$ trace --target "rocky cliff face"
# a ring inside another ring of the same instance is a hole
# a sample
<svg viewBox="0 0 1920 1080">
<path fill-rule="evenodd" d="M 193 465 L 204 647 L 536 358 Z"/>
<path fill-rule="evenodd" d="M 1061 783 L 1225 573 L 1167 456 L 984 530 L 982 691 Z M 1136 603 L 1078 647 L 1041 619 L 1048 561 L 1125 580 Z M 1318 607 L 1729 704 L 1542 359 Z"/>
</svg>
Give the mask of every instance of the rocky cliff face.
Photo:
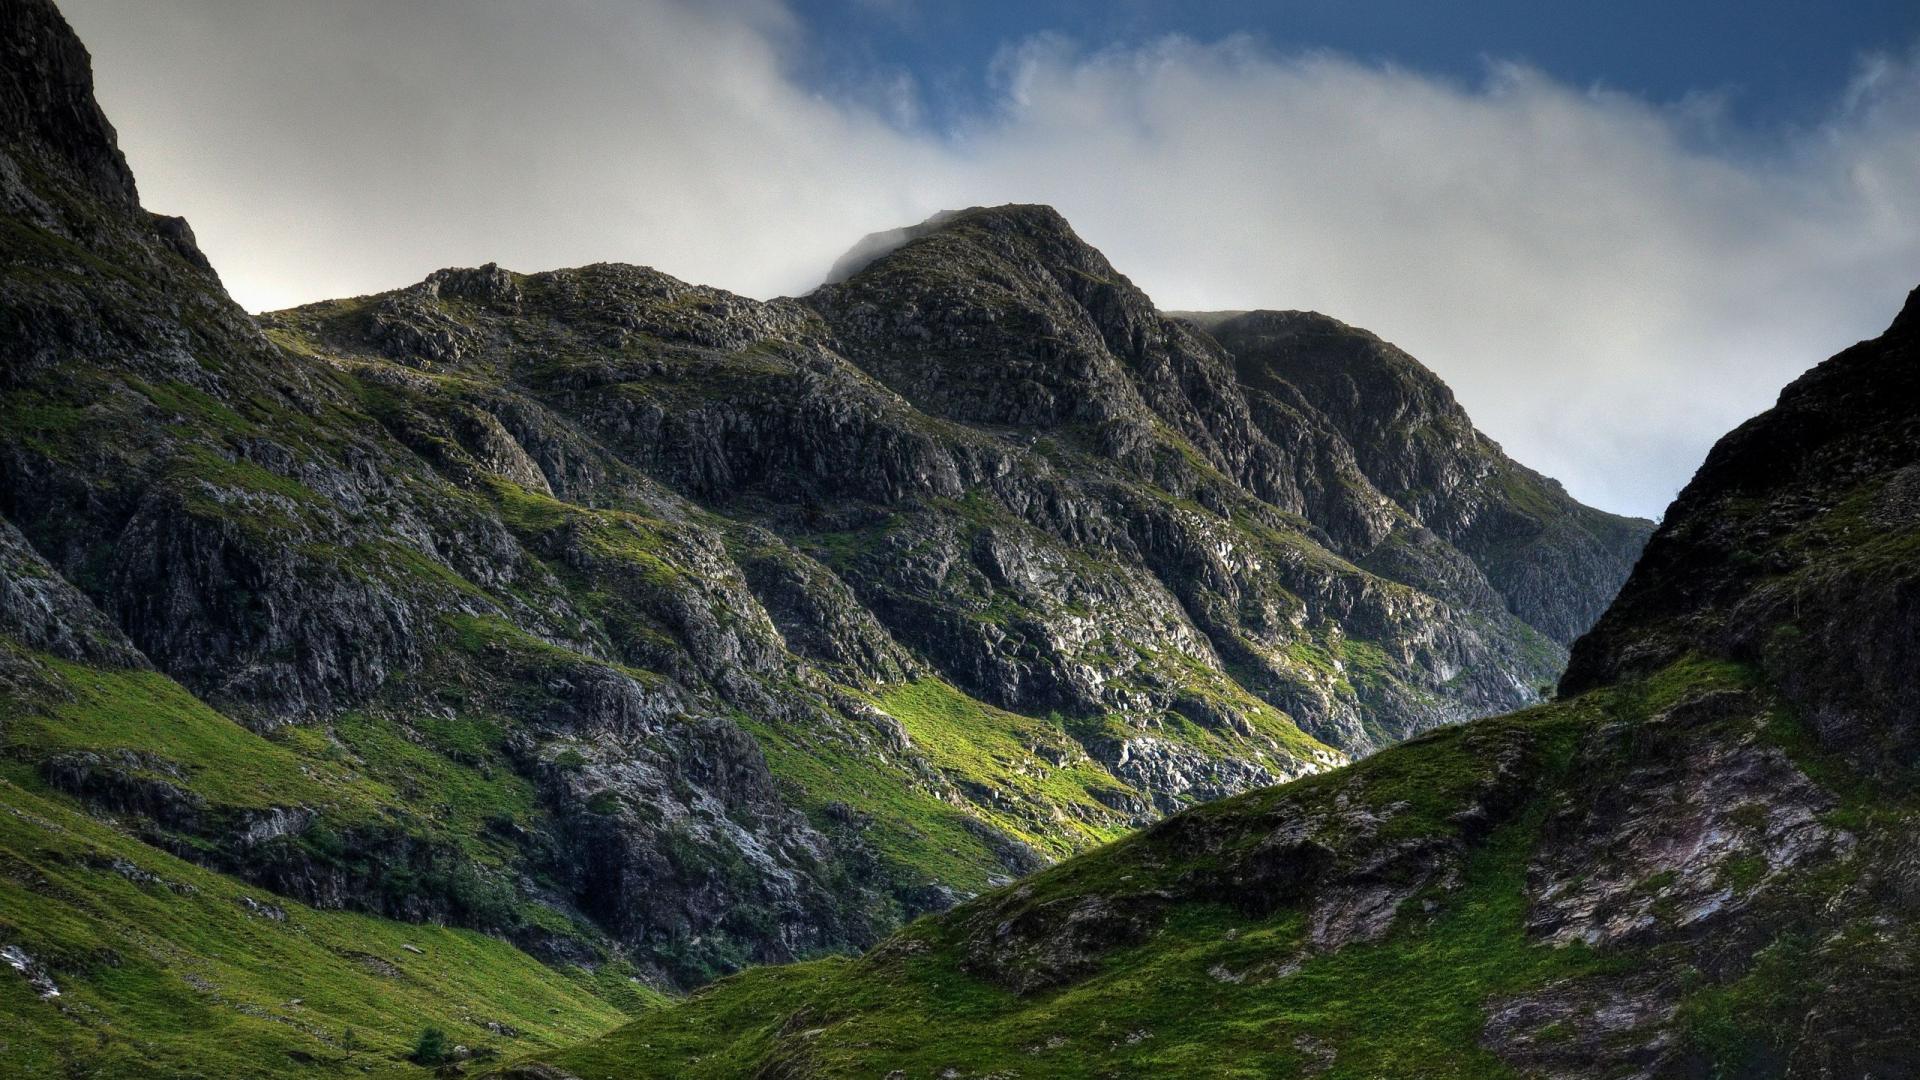
<svg viewBox="0 0 1920 1080">
<path fill-rule="evenodd" d="M 134 178 L 117 146 L 115 132 L 93 98 L 93 81 L 90 56 L 52 4 L 9 0 L 0 16 L 0 52 L 8 61 L 0 76 L 0 122 L 11 143 L 33 146 L 32 156 L 45 155 L 84 186 L 88 194 L 121 209 L 137 210 L 139 201 Z M 23 163 L 13 158 L 11 165 L 17 169 Z"/>
<path fill-rule="evenodd" d="M 1430 370 L 1379 337 L 1314 312 L 1257 311 L 1240 313 L 1188 313 L 1233 355 L 1240 379 L 1253 397 L 1281 410 L 1297 395 L 1325 418 L 1354 452 L 1357 469 L 1414 521 L 1466 555 L 1485 578 L 1500 606 L 1565 646 L 1589 629 L 1631 571 L 1651 524 L 1604 513 L 1576 502 L 1559 484 L 1507 458 L 1498 445 L 1479 432 L 1448 389 Z M 1344 538 L 1364 565 L 1380 541 L 1361 531 Z"/>
<path fill-rule="evenodd" d="M 407 289 L 251 318 L 228 299 L 182 222 L 145 213 L 91 93 L 85 52 L 46 2 L 0 5 L 0 245 L 0 686 L 10 783 L 114 818 L 149 845 L 312 906 L 485 929 L 550 960 L 685 986 L 748 964 L 865 947 L 901 922 L 1190 805 L 1308 774 L 1433 726 L 1527 703 L 1559 673 L 1561 616 L 1596 606 L 1610 577 L 1569 578 L 1563 612 L 1509 583 L 1554 577 L 1552 544 L 1490 562 L 1445 492 L 1415 503 L 1368 470 L 1419 450 L 1422 423 L 1375 432 L 1271 370 L 1260 376 L 1193 323 L 1167 318 L 1045 207 L 984 208 L 942 217 L 809 297 L 761 302 L 616 264 L 521 276 L 492 266 L 442 271 Z"/>
<path fill-rule="evenodd" d="M 1164 709 L 1177 671 L 1091 631 L 1089 603 L 1140 627 L 1131 644 L 1227 671 L 1228 694 L 1249 691 L 1338 749 L 1366 750 L 1434 723 L 1526 699 L 1538 674 L 1559 665 L 1557 645 L 1502 603 L 1475 562 L 1374 489 L 1334 424 L 1296 393 L 1294 410 L 1257 419 L 1230 357 L 1190 324 L 1164 318 L 1050 209 L 1009 207 L 952 214 L 910 231 L 904 244 L 803 300 L 757 303 L 636 268 L 607 266 L 519 277 L 494 268 L 445 272 L 411 291 L 273 314 L 268 331 L 290 346 L 368 372 L 409 365 L 490 393 L 485 409 L 540 407 L 579 425 L 589 443 L 717 514 L 761 526 L 846 579 L 889 634 L 973 695 L 1014 711 L 1112 715 Z M 906 544 L 938 554 L 932 563 L 885 554 Z M 1641 533 L 1622 521 L 1616 546 L 1628 558 Z M 1603 573 L 1570 585 L 1599 594 L 1615 586 Z"/>
<path fill-rule="evenodd" d="M 861 958 L 755 972 L 588 1045 L 543 1057 L 568 1075 L 1132 1075 L 1695 1077 L 1913 1076 L 1920 1059 L 1907 1019 L 1920 1001 L 1920 805 L 1914 801 L 1916 578 L 1913 478 L 1920 469 L 1920 291 L 1887 333 L 1823 363 L 1784 391 L 1777 407 L 1724 438 L 1672 509 L 1619 600 L 1581 641 L 1556 702 L 1431 733 L 1334 772 L 1199 807 L 910 927 Z"/>
</svg>

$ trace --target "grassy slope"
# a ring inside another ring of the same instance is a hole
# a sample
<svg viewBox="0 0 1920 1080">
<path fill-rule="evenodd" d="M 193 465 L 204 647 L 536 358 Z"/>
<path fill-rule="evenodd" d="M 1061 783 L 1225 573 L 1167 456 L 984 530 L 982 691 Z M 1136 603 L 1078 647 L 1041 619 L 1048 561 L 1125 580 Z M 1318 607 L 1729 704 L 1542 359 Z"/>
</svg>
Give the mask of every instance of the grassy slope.
<svg viewBox="0 0 1920 1080">
<path fill-rule="evenodd" d="M 391 726 L 349 713 L 326 727 L 285 726 L 267 738 L 232 721 L 157 672 L 103 669 L 20 650 L 0 640 L 30 682 L 13 686 L 0 719 L 0 944 L 24 950 L 60 987 L 59 997 L 42 1001 L 26 980 L 0 971 L 0 1011 L 10 1022 L 0 1046 L 0 1075 L 311 1076 L 313 1062 L 342 1062 L 354 1042 L 354 1064 L 406 1070 L 402 1057 L 425 1025 L 440 1026 L 457 1043 L 511 1053 L 592 1036 L 658 996 L 607 967 L 598 974 L 547 967 L 503 940 L 476 933 L 306 907 L 168 854 L 132 834 L 133 822 L 92 814 L 49 787 L 38 763 L 50 756 L 83 751 L 127 766 L 127 774 L 166 785 L 217 818 L 298 806 L 322 812 L 329 828 L 394 825 L 445 842 L 478 867 L 500 859 L 479 837 L 481 814 L 518 816 L 530 812 L 531 790 L 509 770 L 474 768 L 500 734 L 456 715 L 424 718 L 418 744 L 399 737 Z M 139 836 L 190 847 L 202 841 L 157 833 L 143 824 Z M 561 914 L 527 906 L 530 918 L 565 923 Z M 490 1031 L 488 1020 L 518 1030 L 516 1038 Z M 464 744 L 468 766 L 453 760 Z"/>
<path fill-rule="evenodd" d="M 1514 1075 L 1479 1045 L 1486 1001 L 1571 976 L 1630 969 L 1635 955 L 1537 943 L 1525 934 L 1527 866 L 1552 800 L 1574 779 L 1567 772 L 1579 734 L 1600 722 L 1648 716 L 1686 697 L 1753 684 L 1747 671 L 1728 665 L 1689 661 L 1645 681 L 1439 733 L 1395 747 L 1348 768 L 1188 811 L 1244 826 L 1246 835 L 1213 855 L 1166 849 L 1153 828 L 1023 881 L 1035 905 L 1054 898 L 1138 892 L 1158 880 L 1177 890 L 1182 876 L 1248 849 L 1274 820 L 1340 799 L 1363 799 L 1368 806 L 1408 803 L 1390 822 L 1395 836 L 1442 834 L 1491 746 L 1523 747 L 1539 777 L 1521 811 L 1474 846 L 1457 889 L 1427 893 L 1406 905 L 1386 938 L 1325 953 L 1304 949 L 1304 913 L 1294 908 L 1252 919 L 1223 904 L 1185 902 L 1147 942 L 1111 953 L 1092 978 L 1025 997 L 964 973 L 964 909 L 919 922 L 868 956 L 749 971 L 704 989 L 676 1007 L 657 1010 L 604 1038 L 541 1057 L 586 1080 L 633 1077 L 736 1076 L 776 1063 L 806 1075 L 987 1075 L 1106 1076 L 1157 1075 L 1469 1078 Z M 1687 1036 L 1708 1062 L 1738 1071 L 1819 991 L 1785 938 L 1750 976 L 1692 993 L 1685 1006 Z M 1819 775 L 1793 719 L 1778 712 L 1766 736 Z M 1801 898 L 1812 911 L 1839 882 L 1823 878 Z M 1832 815 L 1840 822 L 1861 811 L 1850 797 Z"/>
<path fill-rule="evenodd" d="M 593 1036 L 623 1016 L 581 975 L 549 969 L 502 941 L 469 932 L 305 908 L 165 854 L 75 810 L 69 802 L 0 778 L 0 937 L 48 968 L 61 993 L 43 1001 L 23 978 L 0 978 L 0 1012 L 9 1018 L 0 1046 L 0 1074 L 19 1075 L 202 1077 L 313 1075 L 312 1062 L 342 1062 L 349 1028 L 360 1046 L 352 1060 L 379 1070 L 412 1070 L 401 1061 L 424 1025 L 439 1025 L 455 1042 L 511 1053 Z M 487 1030 L 488 1020 L 519 1030 L 515 1039 Z M 274 909 L 262 914 L 249 901 Z"/>
<path fill-rule="evenodd" d="M 969 1075 L 1005 1070 L 1068 1077 L 1203 1071 L 1210 1075 L 1277 1076 L 1301 1073 L 1320 1044 L 1338 1048 L 1337 1076 L 1484 1076 L 1491 1063 L 1474 1044 L 1483 997 L 1598 964 L 1591 954 L 1534 947 L 1521 936 L 1526 853 L 1541 816 L 1538 806 L 1498 832 L 1471 862 L 1463 887 L 1434 919 L 1409 922 L 1383 941 L 1301 960 L 1305 926 L 1297 909 L 1253 920 L 1224 905 L 1187 905 L 1148 943 L 1115 953 L 1093 979 L 1026 998 L 961 972 L 952 920 L 923 921 L 869 958 L 758 970 L 729 979 L 609 1036 L 549 1059 L 586 1080 L 640 1076 L 730 1076 L 749 1072 L 773 1055 L 798 1058 L 825 1075 L 876 1075 L 898 1068 L 918 1077 L 956 1066 Z M 1473 766 L 1451 730 L 1333 773 L 1218 803 L 1190 812 L 1231 818 L 1261 813 L 1276 799 L 1314 799 L 1360 781 L 1385 802 L 1408 796 L 1433 806 L 1436 817 L 1415 813 L 1412 828 L 1444 827 L 1437 817 Z M 1177 873 L 1187 862 L 1156 868 L 1151 831 L 1031 878 L 1036 903 L 1050 897 L 1093 893 L 1133 873 Z M 1515 738 L 1563 744 L 1580 710 L 1554 705 L 1505 722 Z M 800 1045 L 774 1037 L 797 1027 L 820 1030 Z"/>
<path fill-rule="evenodd" d="M 848 960 L 750 973 L 600 1041 L 556 1055 L 552 1060 L 585 1080 L 638 1076 L 730 1076 L 748 1074 L 772 1053 L 804 1059 L 823 1075 L 877 1075 L 896 1068 L 921 1077 L 960 1067 L 968 1075 L 1004 1070 L 1060 1077 L 1158 1074 L 1268 1077 L 1300 1074 L 1319 1044 L 1339 1048 L 1334 1077 L 1418 1076 L 1475 1077 L 1498 1074 L 1497 1065 L 1474 1045 L 1480 1021 L 1477 1000 L 1598 964 L 1590 954 L 1528 947 L 1519 934 L 1524 908 L 1516 884 L 1524 873 L 1526 826 L 1503 833 L 1475 862 L 1449 916 L 1381 942 L 1318 957 L 1282 979 L 1266 974 L 1297 955 L 1304 924 L 1298 912 L 1254 923 L 1221 906 L 1184 909 L 1153 942 L 1114 956 L 1103 973 L 1082 984 L 1029 1001 L 953 970 L 951 957 L 937 951 L 885 968 Z M 799 1049 L 774 1045 L 771 1036 L 798 1023 L 819 1031 Z"/>
<path fill-rule="evenodd" d="M 498 912 L 501 925 L 531 923 L 594 937 L 560 913 L 510 896 L 501 875 L 512 870 L 511 850 L 487 829 L 499 821 L 529 822 L 542 812 L 531 783 L 510 767 L 504 752 L 508 722 L 485 710 L 414 714 L 404 727 L 384 715 L 348 711 L 323 724 L 287 724 L 261 735 L 217 711 L 162 674 L 149 671 L 103 669 L 42 654 L 16 653 L 35 673 L 37 686 L 9 695 L 7 723 L 0 727 L 0 773 L 28 791 L 49 794 L 39 763 L 74 751 L 100 755 L 123 776 L 153 781 L 198 802 L 203 823 L 200 835 L 173 835 L 174 843 L 205 846 L 208 834 L 229 832 L 233 822 L 279 808 L 302 808 L 319 816 L 319 823 L 291 840 L 327 858 L 329 838 L 351 829 L 399 831 L 437 846 L 445 860 L 458 860 L 474 895 L 512 909 Z"/>
</svg>

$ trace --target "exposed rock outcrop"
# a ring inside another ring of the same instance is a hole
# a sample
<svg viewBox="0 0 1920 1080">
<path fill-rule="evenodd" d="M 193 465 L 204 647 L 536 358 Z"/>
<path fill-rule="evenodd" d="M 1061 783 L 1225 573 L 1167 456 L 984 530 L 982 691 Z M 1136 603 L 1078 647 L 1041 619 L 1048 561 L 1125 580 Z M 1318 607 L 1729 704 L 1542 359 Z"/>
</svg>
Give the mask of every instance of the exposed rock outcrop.
<svg viewBox="0 0 1920 1080">
<path fill-rule="evenodd" d="M 1485 577 L 1506 609 L 1564 646 L 1589 629 L 1626 578 L 1653 524 L 1612 515 L 1579 504 L 1558 484 L 1507 458 L 1498 445 L 1477 431 L 1448 388 L 1430 370 L 1380 338 L 1317 313 L 1258 311 L 1243 313 L 1190 313 L 1233 354 L 1243 384 L 1281 403 L 1298 396 L 1326 418 L 1353 451 L 1354 464 L 1369 482 L 1422 526 L 1465 554 Z M 1336 535 L 1357 549 L 1351 556 L 1364 564 L 1383 538 L 1360 532 Z"/>
</svg>

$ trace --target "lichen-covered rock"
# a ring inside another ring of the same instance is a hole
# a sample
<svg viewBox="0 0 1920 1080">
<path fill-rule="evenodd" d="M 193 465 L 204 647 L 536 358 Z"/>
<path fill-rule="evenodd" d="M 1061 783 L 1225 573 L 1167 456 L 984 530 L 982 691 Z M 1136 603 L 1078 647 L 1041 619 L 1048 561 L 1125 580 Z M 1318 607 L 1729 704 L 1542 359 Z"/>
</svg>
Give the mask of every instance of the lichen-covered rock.
<svg viewBox="0 0 1920 1080">
<path fill-rule="evenodd" d="M 1529 930 L 1558 943 L 1580 941 L 1592 946 L 1613 946 L 1667 930 L 1702 932 L 1738 916 L 1766 885 L 1780 877 L 1807 873 L 1852 854 L 1854 837 L 1824 822 L 1837 800 L 1810 780 L 1780 748 L 1763 742 L 1764 706 L 1751 695 L 1723 690 L 1681 702 L 1659 714 L 1596 733 L 1586 749 L 1585 774 L 1605 781 L 1570 791 L 1548 826 L 1548 840 L 1535 856 Z M 1638 760 L 1623 775 L 1606 760 L 1628 753 Z M 1637 745 L 1627 752 L 1620 743 L 1630 739 Z M 1732 728 L 1723 736 L 1709 729 Z"/>
<path fill-rule="evenodd" d="M 1621 1080 L 1646 1080 L 1673 1073 L 1679 1041 L 1671 1027 L 1678 1008 L 1673 989 L 1654 977 L 1589 979 L 1552 984 L 1528 995 L 1487 1002 L 1487 1022 L 1480 1039 L 1482 1045 L 1510 1065 L 1543 1075 L 1561 1077 L 1604 1076 Z"/>
</svg>

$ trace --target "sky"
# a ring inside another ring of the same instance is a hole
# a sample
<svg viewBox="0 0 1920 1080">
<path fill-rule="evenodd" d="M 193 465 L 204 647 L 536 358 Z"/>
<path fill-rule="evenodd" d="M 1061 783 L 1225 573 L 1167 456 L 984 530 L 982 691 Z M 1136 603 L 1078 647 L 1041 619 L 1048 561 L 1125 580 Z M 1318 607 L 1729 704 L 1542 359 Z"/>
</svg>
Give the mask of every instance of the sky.
<svg viewBox="0 0 1920 1080">
<path fill-rule="evenodd" d="M 807 291 L 857 238 L 953 208 L 1013 201 L 1051 203 L 1164 309 L 1316 309 L 1382 334 L 1442 375 L 1485 433 L 1586 501 L 1615 511 L 1657 517 L 1721 433 L 1770 404 L 1783 384 L 1830 353 L 1882 330 L 1920 278 L 1920 5 L 1908 0 L 1557 4 L 1534 0 L 1295 0 L 1291 2 L 795 0 L 60 0 L 95 59 L 98 92 L 152 210 L 186 215 L 233 295 L 252 311 L 400 287 L 439 267 L 495 262 L 525 272 L 606 260 L 637 263 L 760 298 Z"/>
</svg>

